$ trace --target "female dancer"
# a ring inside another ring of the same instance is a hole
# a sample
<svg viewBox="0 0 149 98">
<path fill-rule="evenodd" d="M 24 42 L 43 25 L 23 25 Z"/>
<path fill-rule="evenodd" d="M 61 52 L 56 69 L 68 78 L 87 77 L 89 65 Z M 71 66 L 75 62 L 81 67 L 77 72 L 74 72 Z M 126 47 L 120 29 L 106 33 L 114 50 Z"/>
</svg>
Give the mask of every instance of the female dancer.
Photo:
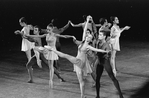
<svg viewBox="0 0 149 98">
<path fill-rule="evenodd" d="M 67 35 L 63 35 L 57 34 L 53 32 L 53 26 L 54 25 L 50 24 L 47 26 L 47 30 L 48 34 L 38 35 L 27 35 L 30 37 L 38 37 L 43 38 L 41 37 L 46 37 L 47 46 L 49 46 L 55 49 L 56 49 L 55 44 L 56 44 L 57 36 L 59 37 L 68 38 L 71 36 Z M 39 51 L 40 49 L 43 50 L 43 49 L 46 51 L 43 52 L 45 57 L 48 61 L 48 64 L 50 72 L 50 79 L 49 83 L 51 88 L 53 88 L 53 80 L 54 70 L 53 66 L 54 60 L 58 60 L 58 58 L 57 54 L 52 51 L 47 51 L 42 47 L 38 47 L 40 48 L 35 48 Z"/>
<path fill-rule="evenodd" d="M 20 18 L 19 21 L 20 25 L 24 28 L 20 31 L 21 30 L 17 30 L 16 29 L 15 34 L 22 33 L 20 34 L 27 36 L 25 35 L 30 35 L 30 30 L 33 30 L 33 27 L 30 25 L 28 25 L 24 17 Z M 22 46 L 21 51 L 24 51 L 26 54 L 28 61 L 28 63 L 31 58 L 31 49 L 32 49 L 34 45 L 32 44 L 35 44 L 31 42 L 24 38 L 22 38 Z"/>
<path fill-rule="evenodd" d="M 37 65 L 41 68 L 42 68 L 41 61 L 47 65 L 48 65 L 48 60 L 46 59 L 45 58 L 43 54 L 44 53 L 38 53 L 40 52 L 36 49 L 41 48 L 42 48 L 42 43 L 41 38 L 37 37 L 32 38 L 34 37 L 24 36 L 20 34 L 20 35 L 26 39 L 28 39 L 30 41 L 35 43 L 35 45 L 33 49 L 35 54 L 35 55 L 32 56 L 30 61 L 26 64 L 26 67 L 28 71 L 29 77 L 28 83 L 33 83 L 33 70 L 32 66 L 36 65 L 36 61 L 37 63 Z M 59 81 L 65 82 L 65 81 L 60 75 L 54 63 L 54 74 L 61 80 Z M 35 35 L 39 35 L 39 34 L 41 30 L 38 26 L 34 26 L 34 33 Z"/>
<path fill-rule="evenodd" d="M 53 51 L 61 57 L 64 58 L 68 59 L 71 63 L 73 63 L 76 68 L 76 73 L 79 81 L 81 94 L 81 98 L 85 98 L 84 93 L 84 78 L 83 80 L 84 75 L 88 75 L 87 74 L 92 72 L 92 69 L 90 67 L 89 62 L 86 55 L 87 51 L 90 50 L 94 51 L 99 52 L 107 53 L 109 51 L 100 50 L 102 49 L 97 49 L 93 47 L 90 45 L 89 44 L 92 40 L 92 36 L 91 34 L 87 34 L 84 41 L 77 41 L 75 37 L 73 37 L 75 43 L 78 44 L 78 52 L 76 57 L 72 56 L 69 55 L 56 50 L 56 49 L 48 47 L 46 47 Z"/>
<path fill-rule="evenodd" d="M 94 40 L 92 42 L 92 46 L 95 46 L 96 38 L 96 31 L 97 33 L 96 27 L 91 16 L 89 14 L 86 18 L 84 15 L 83 19 L 84 17 L 84 23 L 81 23 L 74 25 L 70 20 L 70 24 L 74 27 L 82 27 L 83 28 L 83 32 L 82 41 L 86 40 L 85 39 L 87 29 L 88 30 L 92 31 L 90 32 L 94 38 Z M 91 64 L 94 59 L 93 57 L 96 57 L 93 55 L 95 54 L 91 52 L 93 51 L 90 51 L 87 53 L 91 55 L 86 55 L 89 57 Z M 75 65 L 74 67 L 74 72 L 75 70 Z M 91 59 L 92 59 L 92 60 L 91 61 Z"/>
<path fill-rule="evenodd" d="M 97 53 L 98 58 L 98 62 L 96 66 L 97 66 L 96 69 L 96 95 L 97 93 L 96 98 L 100 98 L 100 93 L 99 95 L 100 91 L 99 93 L 100 89 L 100 79 L 103 72 L 104 67 L 107 72 L 109 76 L 112 80 L 115 86 L 118 91 L 120 98 L 123 98 L 122 92 L 121 92 L 119 84 L 117 80 L 112 71 L 112 67 L 110 61 L 111 56 L 109 52 L 108 54 L 102 53 Z M 111 48 L 108 42 L 106 42 L 107 32 L 103 31 L 100 31 L 99 34 L 98 40 L 99 40 L 97 44 L 97 48 L 100 49 L 107 50 L 105 51 L 110 51 L 111 49 Z"/>
<path fill-rule="evenodd" d="M 60 34 L 64 32 L 69 26 L 70 22 L 68 20 L 68 23 L 64 26 L 61 28 L 57 28 L 55 25 L 53 28 L 53 32 L 57 34 Z M 57 35 L 56 45 L 56 49 L 59 51 L 61 51 L 61 46 L 60 39 Z M 54 62 L 55 64 L 55 68 L 56 66 L 58 70 L 59 69 L 60 72 L 60 66 L 58 66 L 58 60 L 55 60 Z M 54 20 L 53 18 L 52 23 L 53 25 Z"/>
<path fill-rule="evenodd" d="M 120 51 L 120 49 L 119 38 L 121 34 L 124 30 L 127 30 L 131 27 L 127 26 L 123 27 L 125 28 L 121 28 L 118 26 L 119 22 L 118 18 L 113 16 L 110 17 L 110 18 L 113 24 L 112 28 L 111 29 L 111 40 L 110 41 L 112 46 L 111 61 L 114 74 L 116 77 L 116 72 L 117 74 L 116 70 L 116 66 L 115 62 L 116 52 L 119 51 Z"/>
</svg>

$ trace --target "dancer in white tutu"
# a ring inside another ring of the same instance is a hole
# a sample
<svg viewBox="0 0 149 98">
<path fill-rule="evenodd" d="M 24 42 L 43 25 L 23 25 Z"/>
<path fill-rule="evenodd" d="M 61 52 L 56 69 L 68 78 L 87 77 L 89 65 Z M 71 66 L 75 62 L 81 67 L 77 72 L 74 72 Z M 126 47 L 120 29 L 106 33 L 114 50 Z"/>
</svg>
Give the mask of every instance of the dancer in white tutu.
<svg viewBox="0 0 149 98">
<path fill-rule="evenodd" d="M 112 46 L 111 59 L 111 60 L 113 71 L 116 77 L 116 72 L 117 74 L 116 69 L 116 62 L 115 64 L 116 52 L 119 51 L 120 51 L 120 47 L 119 40 L 121 33 L 125 30 L 127 30 L 131 27 L 127 26 L 123 27 L 125 28 L 121 28 L 118 26 L 119 22 L 118 17 L 113 16 L 109 18 L 112 20 L 110 21 L 114 24 L 113 25 L 111 29 L 111 40 L 110 41 Z"/>
<path fill-rule="evenodd" d="M 85 86 L 84 82 L 84 78 L 83 77 L 89 73 L 92 73 L 92 70 L 89 64 L 89 62 L 86 55 L 87 51 L 90 50 L 94 51 L 99 52 L 107 53 L 109 51 L 100 50 L 102 49 L 97 49 L 93 47 L 90 45 L 89 44 L 92 40 L 92 36 L 89 31 L 87 30 L 88 33 L 87 34 L 84 41 L 77 41 L 75 37 L 73 37 L 75 43 L 78 44 L 78 52 L 76 57 L 63 53 L 51 47 L 46 47 L 50 49 L 48 50 L 51 50 L 61 57 L 64 58 L 68 59 L 71 63 L 73 63 L 76 68 L 76 73 L 79 81 L 81 94 L 81 98 L 85 98 L 84 92 L 85 90 L 84 86 Z"/>
<path fill-rule="evenodd" d="M 66 35 L 62 35 L 51 32 L 53 31 L 53 25 L 51 24 L 50 23 L 47 27 L 47 31 L 48 33 L 47 34 L 39 35 L 28 35 L 28 37 L 38 37 L 43 38 L 41 37 L 46 37 L 47 46 L 46 47 L 50 46 L 51 47 L 54 49 L 56 49 L 56 45 L 57 35 L 59 37 L 68 38 L 72 36 Z M 52 51 L 49 51 L 47 50 L 43 47 L 39 47 L 35 49 L 43 53 L 45 57 L 48 61 L 48 64 L 50 72 L 49 71 L 50 75 L 50 79 L 49 84 L 52 89 L 53 87 L 53 79 L 54 71 L 53 64 L 54 60 L 58 60 L 58 55 Z"/>
<path fill-rule="evenodd" d="M 30 35 L 30 30 L 33 30 L 33 27 L 32 26 L 27 24 L 27 22 L 24 17 L 20 18 L 19 21 L 20 25 L 24 28 L 20 31 L 21 30 L 17 30 L 16 29 L 15 34 L 20 34 L 26 36 L 26 35 Z M 21 51 L 24 51 L 26 54 L 28 61 L 29 62 L 31 58 L 31 50 L 34 46 L 34 43 L 33 43 L 28 40 L 24 38 L 22 38 L 22 42 Z"/>
</svg>

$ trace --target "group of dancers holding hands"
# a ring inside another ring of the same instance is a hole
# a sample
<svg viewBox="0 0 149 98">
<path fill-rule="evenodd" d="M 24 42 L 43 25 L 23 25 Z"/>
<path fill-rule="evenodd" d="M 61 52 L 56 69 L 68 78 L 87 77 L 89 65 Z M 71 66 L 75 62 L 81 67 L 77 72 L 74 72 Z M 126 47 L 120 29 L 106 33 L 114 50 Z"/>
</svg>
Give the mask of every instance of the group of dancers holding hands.
<svg viewBox="0 0 149 98">
<path fill-rule="evenodd" d="M 115 63 L 116 51 L 120 51 L 119 38 L 121 34 L 124 30 L 127 30 L 131 27 L 127 26 L 126 25 L 123 29 L 118 26 L 119 22 L 118 17 L 114 16 L 110 17 L 112 23 L 108 23 L 107 19 L 103 18 L 99 19 L 100 24 L 95 24 L 93 20 L 92 16 L 88 15 L 89 16 L 86 16 L 83 23 L 75 24 L 74 24 L 70 21 L 63 27 L 62 28 L 58 28 L 54 26 L 52 22 L 48 25 L 46 29 L 42 29 L 37 26 L 28 25 L 24 17 L 20 18 L 19 23 L 20 21 L 20 25 L 24 28 L 20 31 L 20 30 L 15 31 L 15 34 L 20 34 L 22 37 L 22 46 L 21 50 L 25 52 L 28 59 L 28 61 L 26 65 L 29 75 L 29 83 L 33 83 L 33 71 L 32 66 L 37 64 L 41 69 L 42 67 L 42 62 L 48 65 L 49 67 L 49 73 L 50 77 L 49 84 L 50 88 L 53 88 L 53 77 L 55 73 L 62 82 L 66 81 L 61 77 L 57 67 L 57 62 L 59 58 L 59 57 L 64 58 L 68 60 L 73 64 L 74 70 L 76 73 L 79 82 L 81 94 L 81 98 L 85 98 L 85 93 L 84 95 L 85 88 L 85 84 L 84 77 L 88 75 L 91 75 L 95 83 L 94 84 L 96 88 L 96 98 L 100 98 L 100 80 L 104 67 L 115 86 L 118 91 L 119 95 L 120 98 L 123 98 L 123 96 L 118 82 L 116 78 L 117 71 L 116 68 Z M 59 39 L 60 37 L 65 38 L 72 38 L 74 43 L 78 46 L 77 55 L 78 56 L 74 56 L 61 52 L 60 49 L 60 44 Z M 83 29 L 83 34 L 82 39 L 81 41 L 77 40 L 75 36 L 69 35 L 62 35 L 61 33 L 69 27 L 69 25 L 73 26 L 74 27 L 82 27 Z M 47 43 L 44 47 L 42 44 L 41 38 L 44 38 L 45 36 L 46 42 Z M 31 49 L 33 49 L 35 55 L 31 56 Z M 33 30 L 34 34 L 32 35 L 30 34 L 30 30 Z M 97 27 L 99 27 L 99 30 L 97 30 Z M 39 33 L 44 33 L 42 34 Z"/>
</svg>

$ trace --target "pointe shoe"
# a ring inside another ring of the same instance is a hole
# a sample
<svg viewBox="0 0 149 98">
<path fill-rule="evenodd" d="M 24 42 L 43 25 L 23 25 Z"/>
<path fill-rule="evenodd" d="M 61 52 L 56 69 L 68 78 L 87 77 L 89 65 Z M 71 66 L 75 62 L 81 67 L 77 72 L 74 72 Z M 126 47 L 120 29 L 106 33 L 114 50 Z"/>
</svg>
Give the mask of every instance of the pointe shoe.
<svg viewBox="0 0 149 98">
<path fill-rule="evenodd" d="M 116 77 L 117 73 L 116 69 L 113 69 L 114 76 Z"/>
<path fill-rule="evenodd" d="M 28 83 L 33 83 L 33 80 L 28 80 L 27 84 Z"/>
<path fill-rule="evenodd" d="M 60 82 L 67 82 L 63 79 L 60 79 Z"/>
<path fill-rule="evenodd" d="M 52 88 L 53 88 L 53 81 L 49 81 L 49 87 Z"/>
</svg>

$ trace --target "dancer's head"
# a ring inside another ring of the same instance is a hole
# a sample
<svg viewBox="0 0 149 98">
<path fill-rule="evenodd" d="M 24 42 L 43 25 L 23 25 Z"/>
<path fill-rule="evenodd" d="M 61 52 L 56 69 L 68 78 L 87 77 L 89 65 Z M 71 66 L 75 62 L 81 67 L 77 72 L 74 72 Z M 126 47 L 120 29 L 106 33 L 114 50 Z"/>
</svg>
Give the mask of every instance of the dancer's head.
<svg viewBox="0 0 149 98">
<path fill-rule="evenodd" d="M 37 26 L 34 26 L 34 33 L 35 35 L 39 34 L 41 30 L 39 26 L 35 25 Z"/>
<path fill-rule="evenodd" d="M 19 20 L 20 25 L 23 27 L 28 24 L 27 23 L 27 22 L 25 18 L 23 17 L 22 16 Z"/>
<path fill-rule="evenodd" d="M 99 22 L 100 22 L 101 25 L 107 25 L 108 23 L 106 18 L 100 18 Z"/>
<path fill-rule="evenodd" d="M 92 16 L 88 15 L 87 18 L 88 21 L 89 19 L 89 23 L 92 23 Z"/>
<path fill-rule="evenodd" d="M 113 24 L 119 24 L 119 20 L 118 17 L 114 16 L 111 16 L 110 19 Z"/>
<path fill-rule="evenodd" d="M 87 29 L 86 34 L 86 39 L 84 39 L 88 42 L 91 42 L 93 37 L 91 34 L 91 30 L 89 29 Z"/>
<path fill-rule="evenodd" d="M 53 27 L 53 23 L 51 23 L 47 25 L 47 29 L 51 31 L 52 30 L 54 26 Z"/>
<path fill-rule="evenodd" d="M 83 15 L 83 17 L 84 21 L 91 20 L 92 20 L 92 19 L 91 15 Z"/>
<path fill-rule="evenodd" d="M 87 15 L 84 15 L 82 16 L 84 21 L 86 21 Z"/>
<path fill-rule="evenodd" d="M 101 40 L 105 40 L 107 36 L 107 32 L 106 32 L 102 30 L 99 32 L 98 39 Z"/>
</svg>

